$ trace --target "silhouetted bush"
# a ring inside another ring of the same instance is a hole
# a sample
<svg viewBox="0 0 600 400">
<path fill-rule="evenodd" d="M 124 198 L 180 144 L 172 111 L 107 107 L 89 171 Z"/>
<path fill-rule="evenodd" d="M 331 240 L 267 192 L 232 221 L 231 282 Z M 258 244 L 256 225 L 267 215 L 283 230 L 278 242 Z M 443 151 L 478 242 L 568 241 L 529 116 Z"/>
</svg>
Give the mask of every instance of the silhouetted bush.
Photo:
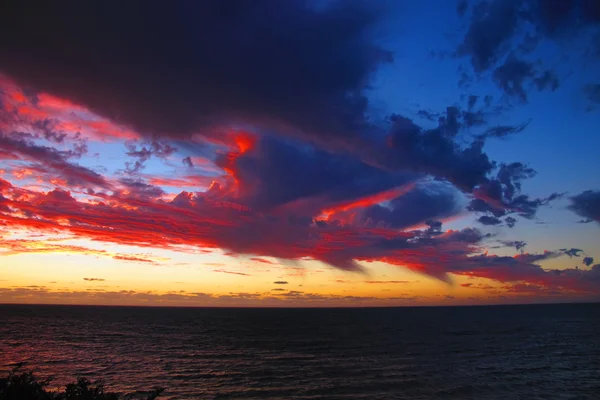
<svg viewBox="0 0 600 400">
<path fill-rule="evenodd" d="M 58 392 L 46 389 L 50 383 L 49 379 L 40 381 L 35 378 L 32 372 L 21 372 L 21 366 L 18 366 L 5 377 L 0 379 L 0 400 L 131 400 L 136 398 L 140 399 L 140 395 L 126 395 L 122 397 L 115 393 L 104 391 L 104 384 L 100 381 L 92 382 L 85 378 L 78 378 L 77 382 L 66 385 L 64 392 Z M 155 388 L 144 398 L 147 400 L 153 400 L 159 397 L 164 390 L 163 388 Z"/>
</svg>

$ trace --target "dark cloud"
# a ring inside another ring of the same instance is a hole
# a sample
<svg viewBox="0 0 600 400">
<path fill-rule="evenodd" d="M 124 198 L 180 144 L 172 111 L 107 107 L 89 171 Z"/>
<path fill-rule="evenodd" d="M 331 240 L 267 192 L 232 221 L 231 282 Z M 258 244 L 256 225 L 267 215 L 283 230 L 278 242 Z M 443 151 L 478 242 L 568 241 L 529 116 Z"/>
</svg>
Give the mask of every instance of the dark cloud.
<svg viewBox="0 0 600 400">
<path fill-rule="evenodd" d="M 54 177 L 58 177 L 63 180 L 66 185 L 73 187 L 100 187 L 107 188 L 110 186 L 103 176 L 87 168 L 71 162 L 70 158 L 78 158 L 81 154 L 82 149 L 77 147 L 73 149 L 64 151 L 60 151 L 52 147 L 40 145 L 36 144 L 27 133 L 16 132 L 9 134 L 0 132 L 0 159 L 8 157 L 10 154 L 11 159 L 22 159 L 32 163 L 28 167 L 36 171 L 40 174 L 52 173 Z"/>
<path fill-rule="evenodd" d="M 549 205 L 552 202 L 562 197 L 563 193 L 554 193 L 549 196 L 544 198 L 531 199 L 526 195 L 520 195 L 516 197 L 508 203 L 508 208 L 515 211 L 521 216 L 530 219 L 534 218 L 537 212 L 540 207 Z"/>
<path fill-rule="evenodd" d="M 65 142 L 65 140 L 69 135 L 65 132 L 56 130 L 55 121 L 48 118 L 39 120 L 35 121 L 31 124 L 33 129 L 41 133 L 41 137 L 50 142 L 60 144 Z"/>
<path fill-rule="evenodd" d="M 369 31 L 382 14 L 384 4 L 341 0 L 314 9 L 305 1 L 258 0 L 178 2 L 167 7 L 160 1 L 144 1 L 142 13 L 139 4 L 113 0 L 91 3 L 73 0 L 56 3 L 34 1 L 25 5 L 15 1 L 6 7 L 0 19 L 4 32 L 0 39 L 0 69 L 20 83 L 77 102 L 106 117 L 133 127 L 140 132 L 179 136 L 197 133 L 200 128 L 223 123 L 249 123 L 273 127 L 284 127 L 297 133 L 313 134 L 315 139 L 355 134 L 365 127 L 364 113 L 367 102 L 360 92 L 368 85 L 370 76 L 380 63 L 390 61 L 392 55 L 373 44 Z"/>
<path fill-rule="evenodd" d="M 493 79 L 506 94 L 526 101 L 530 89 L 555 91 L 559 86 L 559 79 L 550 68 L 537 71 L 533 64 L 524 58 L 533 52 L 545 38 L 561 46 L 564 38 L 581 41 L 589 39 L 584 37 L 594 32 L 589 27 L 597 27 L 600 22 L 598 15 L 598 0 L 567 0 L 561 1 L 539 0 L 520 1 L 516 0 L 492 0 L 479 3 L 471 9 L 469 24 L 462 41 L 458 47 L 456 54 L 462 57 L 469 57 L 474 73 L 480 75 L 493 70 Z M 597 47 L 594 52 L 600 55 L 600 41 L 591 45 Z"/>
<path fill-rule="evenodd" d="M 177 149 L 167 142 L 156 140 L 149 140 L 141 143 L 133 142 L 127 142 L 126 144 L 127 150 L 126 155 L 136 159 L 136 162 L 126 162 L 127 171 L 132 172 L 138 172 L 144 168 L 144 163 L 154 156 L 160 158 L 165 159 L 176 152 Z"/>
<path fill-rule="evenodd" d="M 474 7 L 471 14 L 469 27 L 458 50 L 459 55 L 470 56 L 473 67 L 476 72 L 482 72 L 491 68 L 509 52 L 511 39 L 523 40 L 519 47 L 526 53 L 531 52 L 539 43 L 541 38 L 558 39 L 586 26 L 598 22 L 598 18 L 594 17 L 597 7 L 593 3 L 597 4 L 596 0 L 567 0 L 561 1 L 539 0 L 522 1 L 514 0 L 494 0 L 486 2 L 481 2 Z M 533 24 L 537 30 L 534 35 L 528 34 L 521 38 L 523 24 Z"/>
<path fill-rule="evenodd" d="M 288 282 L 286 281 L 276 281 L 272 283 L 274 284 L 283 285 L 288 284 Z"/>
<path fill-rule="evenodd" d="M 527 102 L 527 89 L 525 86 L 531 83 L 539 91 L 548 89 L 553 91 L 557 89 L 559 85 L 558 77 L 551 71 L 545 71 L 540 74 L 535 70 L 533 64 L 519 59 L 512 55 L 501 65 L 495 69 L 492 76 L 494 81 L 505 94 L 511 97 L 516 97 L 523 102 Z"/>
<path fill-rule="evenodd" d="M 595 0 L 582 0 L 581 4 L 582 10 L 582 16 L 585 22 L 592 23 L 600 23 L 600 4 Z"/>
<path fill-rule="evenodd" d="M 596 0 L 575 0 L 553 1 L 545 1 L 539 0 L 534 2 L 530 13 L 525 17 L 537 24 L 542 33 L 551 38 L 555 38 L 573 33 L 569 31 L 575 28 L 585 28 L 586 26 L 596 24 L 600 22 L 600 6 Z"/>
<path fill-rule="evenodd" d="M 560 251 L 565 252 L 563 253 L 567 255 L 570 257 L 580 257 L 580 256 L 583 251 L 583 250 L 575 248 L 572 248 L 568 249 L 560 249 Z"/>
<path fill-rule="evenodd" d="M 485 114 L 483 110 L 476 111 L 462 111 L 462 125 L 468 128 L 481 126 L 487 123 Z"/>
<path fill-rule="evenodd" d="M 303 199 L 308 203 L 303 206 L 308 208 L 315 207 L 313 201 L 318 199 L 318 207 L 323 207 L 336 202 L 358 198 L 379 192 L 408 182 L 414 179 L 414 175 L 386 171 L 366 164 L 355 157 L 344 154 L 333 154 L 305 145 L 271 137 L 262 137 L 255 147 L 237 158 L 229 168 L 233 170 L 240 187 L 240 194 L 244 202 L 249 206 L 260 209 L 269 209 Z M 224 167 L 231 162 L 231 158 L 227 154 L 216 162 Z"/>
<path fill-rule="evenodd" d="M 509 164 L 501 163 L 498 168 L 495 178 L 489 179 L 475 190 L 474 194 L 475 198 L 469 203 L 468 208 L 471 211 L 490 213 L 495 217 L 498 218 L 510 213 L 516 213 L 521 216 L 530 219 L 534 218 L 539 208 L 548 204 L 564 195 L 560 193 L 554 193 L 544 198 L 539 198 L 533 199 L 526 195 L 521 193 L 521 181 L 535 176 L 536 172 L 532 169 L 519 162 Z M 509 227 L 514 226 L 515 220 L 506 220 Z"/>
<path fill-rule="evenodd" d="M 431 122 L 438 122 L 438 129 L 447 136 L 455 136 L 462 131 L 468 131 L 473 128 L 478 128 L 488 124 L 488 118 L 498 111 L 491 108 L 491 96 L 486 96 L 480 110 L 474 108 L 478 101 L 479 97 L 475 95 L 470 95 L 466 97 L 467 101 L 466 109 L 455 105 L 447 107 L 445 113 L 436 113 L 426 110 L 419 110 L 416 115 Z M 474 136 L 480 140 L 485 140 L 489 138 L 503 138 L 509 135 L 522 132 L 528 125 L 530 121 L 517 125 L 507 125 L 493 126 L 487 129 L 482 133 Z"/>
<path fill-rule="evenodd" d="M 469 27 L 462 42 L 457 51 L 459 55 L 468 56 L 475 72 L 479 73 L 489 69 L 503 56 L 506 51 L 506 44 L 515 32 L 519 19 L 514 0 L 494 0 L 496 1 L 478 3 L 473 9 Z"/>
<path fill-rule="evenodd" d="M 250 1 L 241 0 L 233 3 L 211 1 L 200 4 L 184 3 L 169 8 L 167 13 L 159 2 L 145 3 L 142 15 L 133 5 L 119 6 L 119 14 L 111 12 L 113 4 L 109 0 L 96 9 L 78 2 L 50 6 L 40 3 L 45 19 L 16 5 L 8 12 L 21 14 L 20 24 L 15 24 L 8 17 L 5 25 L 20 40 L 6 44 L 0 68 L 19 82 L 65 97 L 109 118 L 145 132 L 175 137 L 188 136 L 207 126 L 242 123 L 308 138 L 340 153 L 350 150 L 355 156 L 334 156 L 308 145 L 262 135 L 254 138 L 258 143 L 255 148 L 237 155 L 222 153 L 217 162 L 218 166 L 233 173 L 244 206 L 265 210 L 300 201 L 312 202 L 319 196 L 320 207 L 342 199 L 348 200 L 390 189 L 425 174 L 448 180 L 467 193 L 486 181 L 494 165 L 484 151 L 482 137 L 463 147 L 454 139 L 460 130 L 485 124 L 484 111 L 472 109 L 477 102 L 475 95 L 469 98 L 467 111 L 451 105 L 438 118 L 438 128 L 425 130 L 405 118 L 393 116 L 390 132 L 371 126 L 364 118 L 366 101 L 362 93 L 376 67 L 389 59 L 389 54 L 374 46 L 368 31 L 381 15 L 380 5 L 341 1 L 315 11 L 302 2 Z M 136 160 L 127 163 L 127 171 L 137 174 L 151 156 L 167 158 L 175 149 L 153 138 L 145 142 L 128 144 L 127 154 Z M 112 26 L 110 35 L 100 34 L 99 21 Z M 181 161 L 188 166 L 192 164 L 190 157 Z M 22 52 L 28 45 L 33 51 Z M 43 47 L 48 53 L 35 50 Z"/>
<path fill-rule="evenodd" d="M 238 184 L 243 201 L 250 207 L 267 209 L 302 200 L 304 207 L 310 207 L 317 197 L 320 205 L 325 206 L 331 202 L 363 197 L 407 183 L 427 174 L 450 181 L 462 190 L 468 191 L 487 181 L 487 175 L 493 168 L 494 164 L 483 151 L 483 142 L 481 138 L 463 148 L 453 138 L 464 123 L 458 108 L 449 107 L 436 129 L 423 129 L 407 118 L 393 115 L 391 129 L 384 143 L 373 142 L 364 148 L 354 149 L 355 154 L 332 153 L 293 140 L 266 136 L 249 137 L 242 154 L 223 153 L 217 160 L 217 165 L 232 172 Z"/>
<path fill-rule="evenodd" d="M 507 199 L 513 199 L 516 193 L 521 190 L 521 180 L 531 178 L 537 173 L 533 169 L 519 162 L 514 162 L 516 163 L 506 164 L 502 163 L 497 174 L 497 180 L 503 187 L 503 196 Z"/>
<path fill-rule="evenodd" d="M 581 193 L 580 194 L 570 198 L 571 204 L 567 207 L 569 209 L 586 220 L 592 220 L 600 223 L 600 191 L 595 191 L 589 190 Z"/>
<path fill-rule="evenodd" d="M 361 93 L 368 83 L 371 73 L 390 56 L 372 44 L 368 29 L 380 18 L 380 7 L 371 3 L 341 2 L 314 11 L 301 2 L 240 1 L 234 3 L 210 2 L 177 4 L 166 13 L 158 2 L 145 3 L 143 15 L 133 5 L 120 6 L 118 15 L 112 12 L 110 0 L 96 10 L 81 3 L 64 3 L 51 7 L 44 3 L 39 5 L 46 18 L 40 18 L 17 5 L 8 11 L 22 13 L 19 25 L 8 21 L 6 27 L 18 33 L 19 43 L 8 43 L 0 62 L 0 68 L 18 81 L 88 106 L 91 110 L 145 132 L 175 136 L 190 135 L 209 125 L 242 122 L 308 138 L 337 151 L 351 150 L 357 156 L 327 160 L 332 154 L 318 152 L 297 143 L 290 145 L 263 136 L 255 151 L 231 158 L 224 154 L 218 161 L 220 167 L 234 170 L 246 205 L 266 209 L 316 195 L 358 197 L 393 187 L 414 178 L 389 171 L 409 171 L 415 174 L 429 174 L 450 181 L 466 192 L 484 182 L 493 165 L 483 150 L 483 140 L 479 139 L 464 147 L 453 139 L 461 129 L 483 125 L 485 120 L 483 110 L 474 110 L 476 97 L 469 98 L 468 111 L 450 105 L 438 118 L 438 127 L 430 130 L 405 125 L 401 117 L 395 117 L 389 135 L 367 123 L 364 117 L 366 102 Z M 150 156 L 167 157 L 174 150 L 153 138 L 145 143 L 129 143 L 127 154 L 136 160 L 127 163 L 127 171 L 138 174 Z M 110 35 L 99 34 L 98 21 L 112 26 Z M 25 53 L 20 50 L 32 43 L 31 49 L 45 48 L 49 53 L 34 50 Z M 190 158 L 181 162 L 188 166 L 193 163 Z M 304 173 L 307 165 L 313 173 Z M 236 28 L 222 29 L 229 24 Z"/>
<path fill-rule="evenodd" d="M 194 166 L 193 162 L 190 156 L 189 156 L 182 159 L 182 163 L 185 167 L 186 166 L 190 168 L 193 168 Z"/>
<path fill-rule="evenodd" d="M 486 130 L 483 134 L 479 135 L 480 139 L 493 138 L 504 138 L 511 135 L 522 132 L 529 125 L 530 121 L 519 125 L 500 125 L 492 127 Z"/>
<path fill-rule="evenodd" d="M 547 89 L 553 91 L 557 90 L 560 84 L 559 80 L 555 73 L 550 70 L 546 70 L 540 75 L 534 78 L 533 81 L 538 91 L 542 91 Z"/>
<path fill-rule="evenodd" d="M 593 264 L 594 262 L 594 258 L 592 257 L 584 257 L 582 261 L 584 265 L 589 266 Z"/>
<path fill-rule="evenodd" d="M 523 241 L 502 241 L 501 243 L 506 246 L 510 247 L 514 247 L 516 250 L 521 251 L 527 246 L 527 243 Z"/>
<path fill-rule="evenodd" d="M 21 130 L 25 127 L 29 128 L 28 132 L 22 132 L 23 135 L 30 139 L 44 139 L 49 142 L 57 144 L 62 144 L 69 135 L 64 131 L 57 129 L 57 122 L 42 112 L 33 119 L 30 111 L 36 108 L 25 106 L 21 103 L 29 101 L 31 107 L 35 102 L 23 93 L 23 91 L 17 91 L 10 85 L 6 85 L 6 81 L 0 70 L 0 123 L 16 126 Z M 79 138 L 76 133 L 71 139 Z M 17 96 L 18 101 L 15 101 L 15 93 Z M 16 102 L 20 107 L 15 107 Z"/>
<path fill-rule="evenodd" d="M 487 114 L 484 108 L 477 110 L 473 108 L 477 101 L 477 96 L 472 95 L 467 97 L 467 109 L 454 105 L 446 107 L 445 113 L 436 113 L 426 110 L 419 110 L 416 115 L 431 122 L 438 122 L 438 128 L 445 134 L 449 136 L 455 136 L 463 129 L 481 126 L 487 124 Z"/>
<path fill-rule="evenodd" d="M 388 142 L 392 149 L 385 161 L 388 165 L 400 169 L 404 168 L 418 172 L 422 172 L 445 178 L 463 190 L 469 191 L 482 182 L 486 181 L 486 175 L 492 170 L 493 166 L 487 155 L 483 151 L 483 141 L 477 140 L 462 149 L 452 138 L 453 130 L 449 136 L 446 130 L 439 128 L 428 130 L 422 129 L 411 120 L 401 116 L 392 116 L 393 124 Z"/>
<path fill-rule="evenodd" d="M 441 223 L 429 220 L 447 217 L 457 214 L 461 209 L 459 199 L 457 192 L 447 185 L 433 184 L 428 185 L 419 185 L 416 189 L 411 191 L 404 195 L 392 200 L 387 205 L 374 205 L 364 210 L 363 218 L 375 225 L 381 224 L 396 228 L 402 228 L 421 223 L 430 222 L 430 227 L 441 228 Z"/>
<path fill-rule="evenodd" d="M 523 88 L 524 82 L 528 79 L 532 79 L 534 75 L 533 64 L 511 57 L 505 63 L 494 70 L 493 77 L 495 82 L 508 96 L 517 97 L 523 102 L 527 102 L 527 96 L 524 86 Z"/>
<path fill-rule="evenodd" d="M 573 13 L 578 2 L 575 0 L 549 1 L 540 0 L 533 2 L 532 14 L 529 16 L 537 22 L 539 27 L 547 34 L 552 35 L 561 29 L 565 27 L 566 22 L 573 17 Z"/>
<path fill-rule="evenodd" d="M 495 208 L 493 207 L 485 201 L 479 198 L 474 198 L 476 199 L 471 200 L 467 206 L 468 211 L 490 213 L 497 217 L 501 217 L 507 212 L 502 208 Z"/>
<path fill-rule="evenodd" d="M 125 188 L 128 196 L 148 198 L 154 198 L 159 197 L 165 194 L 165 193 L 160 187 L 148 184 L 138 179 L 124 178 L 119 181 Z"/>
<path fill-rule="evenodd" d="M 478 222 L 479 222 L 484 225 L 498 225 L 502 223 L 502 221 L 500 219 L 493 216 L 488 215 L 484 215 L 478 218 Z"/>
<path fill-rule="evenodd" d="M 468 98 L 468 108 L 469 110 L 473 108 L 476 104 L 479 98 L 479 96 L 475 95 L 469 95 Z"/>
<path fill-rule="evenodd" d="M 479 101 L 479 96 L 470 94 L 472 95 L 462 95 L 461 99 L 466 101 L 466 106 L 461 106 L 455 105 L 447 106 L 445 112 L 439 113 L 422 109 L 416 112 L 418 117 L 429 121 L 438 123 L 437 130 L 441 131 L 445 136 L 452 137 L 461 132 L 467 132 L 471 135 L 471 130 L 478 129 L 488 124 L 488 119 L 493 116 L 499 113 L 499 107 L 492 105 L 492 96 L 487 95 L 483 99 L 483 101 Z M 524 130 L 530 122 L 517 125 L 493 126 L 486 129 L 483 133 L 475 135 L 476 138 L 483 140 L 494 137 L 504 137 L 513 133 L 518 133 Z"/>
<path fill-rule="evenodd" d="M 84 281 L 101 281 L 99 282 L 105 281 L 105 279 L 99 278 L 83 278 Z"/>
<path fill-rule="evenodd" d="M 461 127 L 460 119 L 461 117 L 461 112 L 459 108 L 454 106 L 447 107 L 445 115 L 440 118 L 440 129 L 442 129 L 446 135 L 451 136 L 456 136 L 459 131 Z"/>
<path fill-rule="evenodd" d="M 429 121 L 434 122 L 438 121 L 440 117 L 441 116 L 437 113 L 432 112 L 427 110 L 419 110 L 417 113 L 418 116 Z"/>
<path fill-rule="evenodd" d="M 517 221 L 516 219 L 510 216 L 507 216 L 504 221 L 509 228 L 513 228 L 515 225 Z"/>
<path fill-rule="evenodd" d="M 425 223 L 428 227 L 427 231 L 430 235 L 435 234 L 441 233 L 442 227 L 442 223 L 441 221 L 433 220 L 426 220 Z"/>
</svg>

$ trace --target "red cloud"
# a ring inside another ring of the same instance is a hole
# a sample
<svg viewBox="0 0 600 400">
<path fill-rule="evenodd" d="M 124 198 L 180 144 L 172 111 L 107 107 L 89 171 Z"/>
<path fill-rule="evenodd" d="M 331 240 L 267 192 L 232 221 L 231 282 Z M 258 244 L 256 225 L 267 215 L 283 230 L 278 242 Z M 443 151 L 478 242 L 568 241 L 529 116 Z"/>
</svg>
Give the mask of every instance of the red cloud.
<svg viewBox="0 0 600 400">
<path fill-rule="evenodd" d="M 151 177 L 147 180 L 150 184 L 160 186 L 182 188 L 188 187 L 203 188 L 208 188 L 215 181 L 215 177 L 199 175 L 195 176 L 191 175 L 178 178 L 158 177 Z"/>
<path fill-rule="evenodd" d="M 13 255 L 25 253 L 76 253 L 94 255 L 106 255 L 106 251 L 92 249 L 81 246 L 63 244 L 37 240 L 24 240 L 20 239 L 10 240 L 5 240 L 0 241 L 0 249 L 5 249 L 5 251 L 0 253 L 0 255 Z"/>
<path fill-rule="evenodd" d="M 377 204 L 385 201 L 394 199 L 403 195 L 414 189 L 415 185 L 413 182 L 399 187 L 397 187 L 355 200 L 339 204 L 331 208 L 323 210 L 324 217 L 328 218 L 333 214 L 351 210 L 357 208 L 362 208 Z"/>
<path fill-rule="evenodd" d="M 65 151 L 58 151 L 52 147 L 40 145 L 35 143 L 24 135 L 16 133 L 12 134 L 0 133 L 0 149 L 3 153 L 13 155 L 8 158 L 24 160 L 32 163 L 30 167 L 34 169 L 38 174 L 46 174 L 50 173 L 53 177 L 57 177 L 70 185 L 74 187 L 100 187 L 107 188 L 109 185 L 106 179 L 101 175 L 85 167 L 73 163 L 68 159 L 73 158 L 80 157 L 85 148 L 76 146 L 71 150 Z"/>
<path fill-rule="evenodd" d="M 322 261 L 344 269 L 359 269 L 355 261 L 383 261 L 447 280 L 446 273 L 488 278 L 503 282 L 523 282 L 555 288 L 563 287 L 583 291 L 597 291 L 599 270 L 595 268 L 590 270 L 545 271 L 536 264 L 545 259 L 557 257 L 559 253 L 505 257 L 471 254 L 478 251 L 482 236 L 475 230 L 453 231 L 430 237 L 418 232 L 400 232 L 392 229 L 359 227 L 348 225 L 303 223 L 257 214 L 245 209 L 232 207 L 204 195 L 183 192 L 171 201 L 112 196 L 102 196 L 103 201 L 94 203 L 79 201 L 68 192 L 56 190 L 45 193 L 35 193 L 23 189 L 15 190 L 9 187 L 2 191 L 11 212 L 0 212 L 0 223 L 15 228 L 29 228 L 44 232 L 67 232 L 73 235 L 107 242 L 152 247 L 176 248 L 180 245 L 228 249 L 235 252 L 288 259 L 313 259 Z"/>
<path fill-rule="evenodd" d="M 254 261 L 267 264 L 271 264 L 273 265 L 278 264 L 263 258 L 257 257 L 253 257 L 249 259 L 252 261 Z"/>
<path fill-rule="evenodd" d="M 61 141 L 67 138 L 86 138 L 99 141 L 126 140 L 136 139 L 140 137 L 136 132 L 97 116 L 85 108 L 69 101 L 44 93 L 38 93 L 31 95 L 25 95 L 22 90 L 8 79 L 0 75 L 0 101 L 5 118 L 0 122 L 0 128 L 9 128 L 17 125 L 22 130 L 25 126 L 29 132 L 36 132 L 42 137 Z"/>
<path fill-rule="evenodd" d="M 272 147 L 267 153 L 254 133 L 231 131 L 214 138 L 210 145 L 217 146 L 218 156 L 214 166 L 223 173 L 216 178 L 200 175 L 169 177 L 131 175 L 127 178 L 112 179 L 73 161 L 85 155 L 88 149 L 80 136 L 92 137 L 96 134 L 113 138 L 136 137 L 118 126 L 92 116 L 87 110 L 60 99 L 38 93 L 36 102 L 12 84 L 2 81 L 3 118 L 0 124 L 0 160 L 7 164 L 3 174 L 26 178 L 33 177 L 50 187 L 61 186 L 44 192 L 0 179 L 0 227 L 9 230 L 31 230 L 50 234 L 63 233 L 98 241 L 152 248 L 188 249 L 222 249 L 233 254 L 252 254 L 252 261 L 274 264 L 263 257 L 297 260 L 317 260 L 341 269 L 361 271 L 360 262 L 382 261 L 450 282 L 449 274 L 488 278 L 511 285 L 511 290 L 519 291 L 543 288 L 598 292 L 600 287 L 600 267 L 546 271 L 537 264 L 560 253 L 526 254 L 510 257 L 480 254 L 484 249 L 484 235 L 474 229 L 444 232 L 412 231 L 394 229 L 385 224 L 353 224 L 353 212 L 402 196 L 414 187 L 412 181 L 404 179 L 401 187 L 386 175 L 372 172 L 373 167 L 341 158 L 329 160 L 330 155 L 320 153 L 307 160 L 301 150 L 290 151 L 290 146 Z M 4 241 L 5 254 L 33 251 L 44 252 L 68 251 L 93 252 L 88 249 L 44 243 L 40 244 Z M 176 151 L 174 146 L 157 142 L 153 148 L 130 144 L 128 153 L 143 162 L 154 152 L 165 158 Z M 303 177 L 303 167 L 323 163 L 327 168 L 313 170 L 331 175 L 325 183 Z M 282 168 L 290 157 L 297 162 L 297 174 L 288 182 L 288 175 L 269 174 Z M 207 190 L 194 193 L 183 191 L 171 199 L 161 187 L 187 187 Z M 268 195 L 277 198 L 263 207 L 253 200 L 260 188 Z M 152 263 L 150 258 L 118 254 L 110 256 L 117 260 Z M 385 183 L 356 193 L 365 181 L 374 181 L 373 176 Z M 29 133 L 14 133 L 12 128 L 22 124 Z M 405 283 L 401 281 L 364 281 L 371 284 Z M 347 175 L 362 173 L 360 182 L 354 182 Z M 56 148 L 39 142 L 44 140 L 61 146 Z M 345 187 L 338 182 L 345 179 L 353 183 Z M 321 214 L 333 215 L 337 218 L 319 219 Z M 240 272 L 217 270 L 217 272 L 248 275 Z M 269 185 L 261 186 L 266 175 L 270 178 Z M 304 191 L 294 191 L 300 180 Z M 271 157 L 266 164 L 259 164 L 266 156 Z M 200 159 L 190 158 L 190 163 L 200 163 Z M 297 269 L 291 269 L 293 274 L 302 273 Z M 475 197 L 484 195 L 476 191 Z"/>
</svg>

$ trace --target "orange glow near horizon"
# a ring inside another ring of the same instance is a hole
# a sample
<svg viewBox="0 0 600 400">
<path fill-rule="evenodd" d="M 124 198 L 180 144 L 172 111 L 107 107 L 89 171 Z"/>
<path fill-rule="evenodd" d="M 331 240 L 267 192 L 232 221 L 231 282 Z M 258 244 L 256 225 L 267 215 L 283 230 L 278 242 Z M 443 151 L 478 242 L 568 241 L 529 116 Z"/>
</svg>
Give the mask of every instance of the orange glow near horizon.
<svg viewBox="0 0 600 400">
<path fill-rule="evenodd" d="M 0 302 L 222 306 L 370 306 L 502 303 L 526 298 L 547 301 L 559 291 L 572 299 L 596 294 L 589 276 L 594 266 L 573 267 L 556 260 L 562 251 L 512 253 L 515 244 L 506 245 L 512 250 L 500 250 L 482 232 L 467 225 L 464 211 L 439 220 L 447 231 L 431 233 L 423 222 L 399 230 L 384 221 L 366 220 L 364 209 L 397 199 L 418 188 L 416 181 L 361 197 L 347 189 L 338 191 L 337 182 L 316 183 L 309 179 L 280 179 L 261 184 L 272 176 L 263 175 L 276 158 L 261 143 L 261 134 L 227 129 L 203 139 L 207 147 L 195 152 L 198 141 L 177 148 L 177 142 L 148 137 L 90 112 L 87 108 L 44 93 L 30 94 L 0 76 L 0 95 L 7 117 L 0 120 L 0 147 Z M 263 207 L 261 195 L 271 196 Z M 257 168 L 241 169 L 256 162 Z"/>
<path fill-rule="evenodd" d="M 237 259 L 221 255 L 197 256 L 183 256 L 170 252 L 154 252 L 153 261 L 132 256 L 107 257 L 89 252 L 85 254 L 76 252 L 13 255 L 4 259 L 11 271 L 0 284 L 0 303 L 103 304 L 197 306 L 243 306 L 250 307 L 273 306 L 324 306 L 393 305 L 406 306 L 481 303 L 489 304 L 516 301 L 522 294 L 507 292 L 506 285 L 500 285 L 490 280 L 455 276 L 455 284 L 450 286 L 443 282 L 396 267 L 380 265 L 370 269 L 369 277 L 329 269 L 323 270 L 306 262 L 300 274 L 283 264 L 269 264 L 266 269 L 261 262 L 241 262 Z M 242 264 L 244 273 L 237 274 Z M 273 282 L 286 282 L 280 286 Z M 52 272 L 47 268 L 52 264 Z M 73 268 L 77 263 L 81 267 Z"/>
</svg>

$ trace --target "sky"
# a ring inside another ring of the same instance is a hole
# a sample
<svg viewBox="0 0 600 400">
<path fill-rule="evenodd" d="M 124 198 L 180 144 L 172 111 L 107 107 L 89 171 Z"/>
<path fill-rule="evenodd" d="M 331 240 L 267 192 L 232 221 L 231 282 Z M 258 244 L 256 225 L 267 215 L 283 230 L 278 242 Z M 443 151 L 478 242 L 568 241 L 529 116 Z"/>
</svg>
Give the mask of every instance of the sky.
<svg viewBox="0 0 600 400">
<path fill-rule="evenodd" d="M 388 1 L 174 1 L 39 2 L 12 2 L 0 16 L 5 32 L 0 38 L 0 303 L 279 307 L 399 306 L 600 301 L 600 35 L 600 3 L 594 0 Z"/>
</svg>

